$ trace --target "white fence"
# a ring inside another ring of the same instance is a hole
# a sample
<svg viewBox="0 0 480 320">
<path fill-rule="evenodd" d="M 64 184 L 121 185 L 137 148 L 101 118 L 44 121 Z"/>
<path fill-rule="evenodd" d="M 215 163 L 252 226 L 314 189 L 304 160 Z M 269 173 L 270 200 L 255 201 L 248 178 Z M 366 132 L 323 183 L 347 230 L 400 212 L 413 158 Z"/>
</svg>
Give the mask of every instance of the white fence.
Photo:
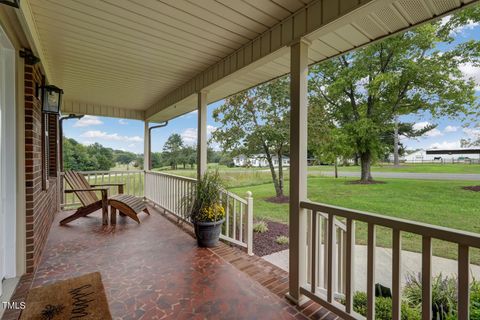
<svg viewBox="0 0 480 320">
<path fill-rule="evenodd" d="M 80 173 L 84 175 L 90 185 L 98 185 L 118 183 L 123 183 L 123 193 L 144 197 L 144 171 L 138 170 L 130 170 L 128 171 L 85 171 Z M 62 180 L 60 194 L 62 195 L 61 206 L 62 209 L 67 209 L 77 207 L 80 205 L 80 201 L 76 195 L 72 193 L 67 194 L 63 193 L 65 189 L 71 189 L 65 179 L 63 171 L 61 174 Z M 119 188 L 115 186 L 110 186 L 108 192 L 108 196 L 119 194 Z"/>
<path fill-rule="evenodd" d="M 196 179 L 184 177 L 153 171 L 147 171 L 145 174 L 145 197 L 156 205 L 161 207 L 183 220 L 190 222 L 187 210 L 182 204 L 182 199 L 193 192 L 196 184 Z M 253 255 L 253 199 L 251 193 L 248 191 L 246 200 L 226 190 L 221 193 L 222 205 L 224 206 L 226 214 L 225 222 L 222 228 L 221 238 L 227 241 L 246 248 L 249 255 Z"/>
<path fill-rule="evenodd" d="M 187 210 L 182 204 L 182 199 L 194 190 L 196 179 L 152 171 L 131 170 L 133 171 L 89 171 L 81 172 L 86 178 L 90 185 L 95 185 L 123 183 L 123 193 L 143 197 L 181 219 L 189 222 L 189 216 Z M 221 200 L 226 212 L 226 219 L 222 229 L 221 239 L 247 249 L 248 254 L 253 255 L 253 198 L 249 191 L 244 199 L 226 190 L 221 192 Z M 61 209 L 70 209 L 78 207 L 81 203 L 74 193 L 65 194 L 64 190 L 70 188 L 64 177 L 64 173 L 61 173 L 62 179 L 60 194 L 61 194 Z M 119 188 L 111 185 L 108 192 L 109 196 L 119 194 Z"/>
<path fill-rule="evenodd" d="M 375 319 L 375 269 L 376 227 L 383 227 L 392 231 L 392 320 L 401 320 L 401 233 L 411 233 L 422 237 L 422 270 L 421 274 L 422 290 L 422 320 L 432 320 L 432 238 L 458 244 L 458 319 L 468 319 L 469 305 L 470 262 L 469 255 L 470 248 L 480 248 L 480 235 L 471 233 L 420 223 L 322 204 L 310 202 L 302 202 L 301 207 L 307 210 L 307 229 L 308 237 L 306 262 L 308 267 L 306 281 L 300 285 L 301 293 L 325 307 L 344 319 L 362 319 L 363 317 L 353 311 L 354 269 L 355 221 L 368 224 L 367 250 L 367 319 Z M 345 305 L 340 304 L 336 299 L 338 293 L 342 292 L 345 300 Z M 345 220 L 342 224 L 339 219 Z"/>
</svg>

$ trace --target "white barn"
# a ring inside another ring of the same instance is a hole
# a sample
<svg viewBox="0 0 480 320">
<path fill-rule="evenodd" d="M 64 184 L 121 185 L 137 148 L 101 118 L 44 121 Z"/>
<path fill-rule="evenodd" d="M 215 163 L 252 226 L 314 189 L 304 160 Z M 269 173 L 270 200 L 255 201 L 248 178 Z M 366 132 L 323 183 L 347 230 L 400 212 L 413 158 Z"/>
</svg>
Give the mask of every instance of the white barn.
<svg viewBox="0 0 480 320">
<path fill-rule="evenodd" d="M 435 162 L 480 162 L 480 148 L 459 148 L 457 149 L 435 149 L 419 150 L 404 156 L 400 159 L 408 163 Z"/>
</svg>

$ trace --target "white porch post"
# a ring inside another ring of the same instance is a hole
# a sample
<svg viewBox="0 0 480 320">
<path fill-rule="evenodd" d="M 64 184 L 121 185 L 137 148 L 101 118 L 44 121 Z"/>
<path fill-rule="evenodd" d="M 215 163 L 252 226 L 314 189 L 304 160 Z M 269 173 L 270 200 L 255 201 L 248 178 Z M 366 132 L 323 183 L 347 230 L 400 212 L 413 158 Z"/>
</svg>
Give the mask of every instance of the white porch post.
<svg viewBox="0 0 480 320">
<path fill-rule="evenodd" d="M 150 140 L 149 127 L 149 123 L 148 121 L 144 121 L 144 170 L 151 170 L 150 163 Z"/>
<path fill-rule="evenodd" d="M 198 116 L 197 151 L 197 177 L 198 179 L 206 172 L 207 168 L 207 93 L 204 91 L 200 91 L 198 94 Z"/>
<path fill-rule="evenodd" d="M 301 285 L 305 284 L 306 278 L 306 246 L 307 242 L 306 211 L 300 208 L 300 202 L 306 200 L 307 196 L 307 126 L 308 102 L 307 98 L 308 70 L 308 50 L 309 44 L 302 40 L 300 40 L 291 45 L 291 60 L 290 64 L 291 72 L 291 84 L 290 93 L 291 105 L 290 128 L 290 182 L 289 231 L 289 292 L 286 296 L 297 304 L 301 304 L 301 295 L 299 291 Z"/>
</svg>

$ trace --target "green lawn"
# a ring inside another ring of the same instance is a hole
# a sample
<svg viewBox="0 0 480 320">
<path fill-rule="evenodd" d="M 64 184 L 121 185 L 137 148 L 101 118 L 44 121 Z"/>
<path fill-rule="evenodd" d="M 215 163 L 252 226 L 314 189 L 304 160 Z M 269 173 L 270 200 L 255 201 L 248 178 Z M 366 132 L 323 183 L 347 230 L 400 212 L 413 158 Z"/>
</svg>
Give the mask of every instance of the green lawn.
<svg viewBox="0 0 480 320">
<path fill-rule="evenodd" d="M 455 173 L 476 174 L 480 174 L 480 164 L 403 164 L 398 167 L 396 167 L 390 164 L 382 164 L 372 166 L 372 172 L 396 172 L 419 173 Z M 309 168 L 309 172 L 327 171 L 334 172 L 334 167 L 332 166 L 314 166 Z M 360 166 L 339 166 L 338 171 L 360 172 Z"/>
<path fill-rule="evenodd" d="M 311 200 L 339 206 L 417 221 L 480 233 L 480 193 L 462 190 L 460 186 L 473 185 L 473 181 L 440 181 L 396 179 L 381 179 L 388 183 L 372 185 L 354 185 L 345 183 L 349 179 L 339 179 L 315 177 L 308 177 L 308 195 Z M 265 199 L 273 195 L 273 184 L 262 184 L 262 185 L 234 188 L 230 190 L 242 196 L 248 191 L 252 191 L 254 199 L 254 213 L 256 219 L 270 219 L 282 222 L 288 222 L 288 205 L 266 202 Z M 451 258 L 456 258 L 456 246 L 438 241 L 434 241 L 433 246 L 435 255 Z M 421 242 L 419 237 L 406 233 L 403 238 L 403 246 L 405 250 L 420 251 Z M 377 243 L 381 246 L 391 246 L 391 232 L 380 228 L 377 232 Z M 362 224 L 357 224 L 357 243 L 365 244 L 366 240 L 366 226 Z M 472 254 L 472 259 L 475 263 L 480 264 L 480 253 L 475 251 Z"/>
</svg>

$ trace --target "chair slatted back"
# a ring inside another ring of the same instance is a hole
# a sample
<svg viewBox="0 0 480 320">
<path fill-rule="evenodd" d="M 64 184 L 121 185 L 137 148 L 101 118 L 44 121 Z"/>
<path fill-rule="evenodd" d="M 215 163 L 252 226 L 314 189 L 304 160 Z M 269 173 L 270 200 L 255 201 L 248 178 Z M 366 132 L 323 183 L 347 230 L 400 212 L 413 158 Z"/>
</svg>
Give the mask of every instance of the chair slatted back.
<svg viewBox="0 0 480 320">
<path fill-rule="evenodd" d="M 77 172 L 71 171 L 65 171 L 65 179 L 72 189 L 91 189 L 91 186 L 83 175 Z M 96 202 L 100 200 L 94 191 L 80 191 L 78 192 L 74 192 L 79 199 L 83 206 L 87 206 Z"/>
</svg>

